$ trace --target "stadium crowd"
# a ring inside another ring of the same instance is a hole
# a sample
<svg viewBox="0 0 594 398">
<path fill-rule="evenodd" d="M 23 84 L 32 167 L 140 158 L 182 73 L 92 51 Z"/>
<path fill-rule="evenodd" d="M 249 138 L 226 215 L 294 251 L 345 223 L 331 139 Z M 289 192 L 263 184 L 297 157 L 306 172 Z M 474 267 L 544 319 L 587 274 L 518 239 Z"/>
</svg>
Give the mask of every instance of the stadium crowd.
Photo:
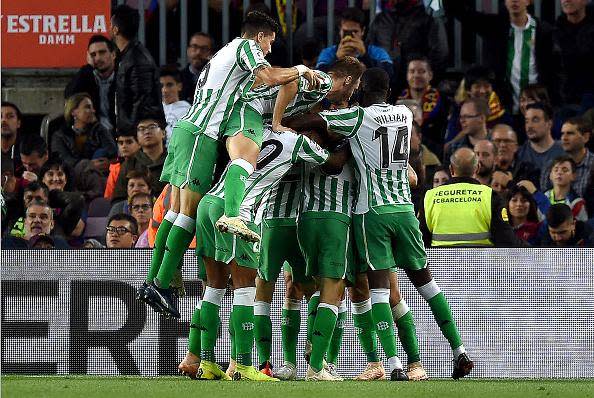
<svg viewBox="0 0 594 398">
<path fill-rule="evenodd" d="M 284 30 L 295 29 L 296 62 L 324 71 L 343 56 L 355 56 L 368 67 L 382 67 L 391 78 L 391 102 L 406 104 L 413 112 L 416 124 L 411 138 L 410 161 L 420 180 L 412 192 L 416 208 L 421 210 L 427 190 L 452 182 L 454 153 L 461 148 L 471 148 L 478 162 L 468 178 L 494 189 L 502 205 L 494 209 L 513 229 L 518 240 L 504 245 L 588 247 L 594 246 L 594 142 L 591 138 L 594 113 L 594 9 L 587 0 L 560 0 L 562 13 L 552 26 L 530 13 L 530 0 L 505 0 L 505 9 L 494 15 L 474 11 L 474 1 L 443 0 L 446 17 L 455 17 L 484 40 L 484 63 L 469 66 L 462 75 L 448 72 L 448 34 L 443 19 L 430 15 L 421 0 L 394 0 L 383 3 L 383 11 L 368 25 L 368 12 L 336 1 L 341 16 L 337 19 L 338 43 L 321 48 L 319 41 L 306 38 L 305 26 L 280 24 Z M 152 247 L 160 224 L 169 205 L 170 186 L 159 181 L 174 124 L 189 111 L 200 72 L 217 49 L 220 39 L 198 31 L 190 36 L 187 49 L 188 65 L 158 67 L 152 57 L 151 28 L 148 24 L 148 50 L 136 38 L 137 27 L 112 31 L 112 38 L 96 35 L 89 40 L 86 65 L 82 66 L 64 90 L 64 115 L 55 123 L 47 141 L 34 132 L 21 130 L 22 116 L 18 103 L 2 102 L 2 248 L 115 248 Z M 286 41 L 279 37 L 268 60 L 274 66 L 285 66 L 288 59 Z M 316 9 L 315 37 L 325 37 L 325 9 Z M 252 9 L 269 12 L 264 3 L 253 1 Z M 276 8 L 271 14 L 279 18 Z"/>
</svg>

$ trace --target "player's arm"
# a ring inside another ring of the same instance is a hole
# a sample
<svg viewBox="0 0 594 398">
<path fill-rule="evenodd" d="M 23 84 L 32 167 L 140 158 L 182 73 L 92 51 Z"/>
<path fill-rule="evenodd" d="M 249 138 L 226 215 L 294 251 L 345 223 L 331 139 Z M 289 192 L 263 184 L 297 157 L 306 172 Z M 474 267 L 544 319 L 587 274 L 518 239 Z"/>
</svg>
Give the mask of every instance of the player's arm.
<svg viewBox="0 0 594 398">
<path fill-rule="evenodd" d="M 256 79 L 253 86 L 257 87 L 263 84 L 270 86 L 284 85 L 288 83 L 292 82 L 302 76 L 306 79 L 311 89 L 314 89 L 318 87 L 320 83 L 317 75 L 315 72 L 303 65 L 299 65 L 288 68 L 275 68 L 263 65 L 254 72 Z"/>
<path fill-rule="evenodd" d="M 322 148 L 314 139 L 321 141 L 321 137 L 310 133 L 306 133 L 298 138 L 292 157 L 293 163 L 300 161 L 306 162 L 322 166 L 323 170 L 329 174 L 338 174 L 351 155 L 349 146 L 347 141 L 343 140 L 339 142 L 335 142 L 330 144 L 327 149 Z"/>
<path fill-rule="evenodd" d="M 284 127 L 282 123 L 283 116 L 290 102 L 294 100 L 298 92 L 299 80 L 297 79 L 293 81 L 283 85 L 279 90 L 275 102 L 272 121 L 272 127 L 273 131 L 283 131 L 290 130 L 290 128 Z"/>
</svg>

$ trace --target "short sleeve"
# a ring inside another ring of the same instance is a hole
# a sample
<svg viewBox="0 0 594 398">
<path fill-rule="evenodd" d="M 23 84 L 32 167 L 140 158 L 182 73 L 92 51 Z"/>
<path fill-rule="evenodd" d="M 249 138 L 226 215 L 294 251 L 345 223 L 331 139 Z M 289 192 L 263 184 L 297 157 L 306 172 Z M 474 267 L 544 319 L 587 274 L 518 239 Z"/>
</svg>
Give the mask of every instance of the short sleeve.
<svg viewBox="0 0 594 398">
<path fill-rule="evenodd" d="M 362 122 L 364 111 L 358 106 L 344 109 L 325 111 L 321 112 L 320 115 L 326 122 L 328 130 L 333 132 L 350 138 L 356 134 Z"/>
<path fill-rule="evenodd" d="M 329 152 L 320 147 L 317 143 L 305 136 L 301 135 L 296 141 L 292 156 L 292 162 L 295 163 L 298 161 L 303 161 L 308 163 L 312 163 L 318 165 L 324 164 L 329 156 Z"/>
<path fill-rule="evenodd" d="M 269 63 L 265 60 L 264 55 L 262 51 L 256 42 L 252 40 L 244 40 L 238 49 L 238 62 L 241 68 L 247 71 L 253 72 L 260 67 L 264 65 L 269 66 Z"/>
</svg>

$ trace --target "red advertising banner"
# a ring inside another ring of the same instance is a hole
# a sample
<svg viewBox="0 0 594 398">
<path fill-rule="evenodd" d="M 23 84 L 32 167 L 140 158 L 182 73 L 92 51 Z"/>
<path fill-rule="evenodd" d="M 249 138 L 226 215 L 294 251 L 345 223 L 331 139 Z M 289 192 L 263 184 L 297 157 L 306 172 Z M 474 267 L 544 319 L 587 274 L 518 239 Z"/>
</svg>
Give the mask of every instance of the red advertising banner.
<svg viewBox="0 0 594 398">
<path fill-rule="evenodd" d="M 89 38 L 95 34 L 109 35 L 110 7 L 110 0 L 69 0 L 51 1 L 29 0 L 6 0 L 2 2 L 1 29 L 1 68 L 53 68 L 78 67 L 86 62 L 86 51 Z"/>
</svg>

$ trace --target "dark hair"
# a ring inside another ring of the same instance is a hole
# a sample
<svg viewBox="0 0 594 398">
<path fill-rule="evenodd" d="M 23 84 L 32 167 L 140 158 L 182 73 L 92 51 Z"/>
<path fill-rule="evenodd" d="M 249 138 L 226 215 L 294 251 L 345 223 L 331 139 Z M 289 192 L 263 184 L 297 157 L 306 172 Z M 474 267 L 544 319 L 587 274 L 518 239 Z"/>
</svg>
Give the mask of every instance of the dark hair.
<svg viewBox="0 0 594 398">
<path fill-rule="evenodd" d="M 181 83 L 181 75 L 178 69 L 172 66 L 165 66 L 160 69 L 160 77 L 166 77 L 168 76 L 173 78 L 177 83 Z"/>
<path fill-rule="evenodd" d="M 57 170 L 62 169 L 66 176 L 66 182 L 68 186 L 70 169 L 68 167 L 63 161 L 60 157 L 54 157 L 54 154 L 42 167 L 39 174 L 39 175 L 42 180 L 45 174 L 50 170 Z"/>
<path fill-rule="evenodd" d="M 259 32 L 263 32 L 266 34 L 278 33 L 279 29 L 278 23 L 271 17 L 261 12 L 257 11 L 253 11 L 246 14 L 242 24 L 242 34 L 246 34 L 247 36 L 252 37 L 256 36 Z"/>
<path fill-rule="evenodd" d="M 147 184 L 150 190 L 151 188 L 151 177 L 149 173 L 144 171 L 138 170 L 132 170 L 127 173 L 125 177 L 126 179 L 126 184 L 127 186 L 127 182 L 131 179 L 143 179 Z"/>
<path fill-rule="evenodd" d="M 116 130 L 115 136 L 116 134 L 116 140 L 117 138 L 118 137 L 132 137 L 138 142 L 136 129 L 124 129 L 126 130 L 119 129 L 121 130 Z"/>
<path fill-rule="evenodd" d="M 120 34 L 125 38 L 129 40 L 136 39 L 140 20 L 138 11 L 125 4 L 116 6 L 112 11 L 111 20 L 112 25 L 118 28 Z"/>
<path fill-rule="evenodd" d="M 570 207 L 566 204 L 562 203 L 558 203 L 550 206 L 547 212 L 546 217 L 547 222 L 550 227 L 554 228 L 558 227 L 565 222 L 574 219 L 574 217 Z"/>
<path fill-rule="evenodd" d="M 489 68 L 481 65 L 472 65 L 466 72 L 464 78 L 464 82 L 465 88 L 468 92 L 471 89 L 472 85 L 480 81 L 485 81 L 491 84 L 495 81 L 495 75 L 493 71 Z"/>
<path fill-rule="evenodd" d="M 365 70 L 363 74 L 361 80 L 361 91 L 365 93 L 374 92 L 383 93 L 387 93 L 390 87 L 390 79 L 388 74 L 381 68 L 376 67 Z"/>
<path fill-rule="evenodd" d="M 138 117 L 137 121 L 135 125 L 134 132 L 136 135 L 138 126 L 141 122 L 143 122 L 147 120 L 151 120 L 155 122 L 159 125 L 160 128 L 164 130 L 167 125 L 167 124 L 164 118 L 160 116 L 155 115 L 154 113 L 146 112 L 141 112 L 138 116 Z"/>
<path fill-rule="evenodd" d="M 28 184 L 24 187 L 23 194 L 27 192 L 33 192 L 42 189 L 47 197 L 49 197 L 49 189 L 43 182 L 39 181 L 35 181 Z"/>
<path fill-rule="evenodd" d="M 105 43 L 107 47 L 110 52 L 114 52 L 115 50 L 115 46 L 113 42 L 107 37 L 103 35 L 98 34 L 94 35 L 93 35 L 89 40 L 87 49 L 88 48 L 93 44 L 96 43 Z"/>
<path fill-rule="evenodd" d="M 430 60 L 425 56 L 421 54 L 413 54 L 413 55 L 409 57 L 409 60 L 407 64 L 407 68 L 409 66 L 411 62 L 415 61 L 420 62 L 422 62 L 426 64 L 428 69 L 432 72 L 432 68 Z"/>
<path fill-rule="evenodd" d="M 53 220 L 54 216 L 53 210 L 50 205 L 49 202 L 37 199 L 35 199 L 31 201 L 25 210 L 25 216 L 27 213 L 29 208 L 33 206 L 34 205 L 41 206 L 49 209 Z"/>
<path fill-rule="evenodd" d="M 40 157 L 47 153 L 48 148 L 46 143 L 44 139 L 38 135 L 33 134 L 26 137 L 21 143 L 19 149 L 20 154 L 28 156 L 32 155 L 33 152 L 37 152 Z"/>
<path fill-rule="evenodd" d="M 572 171 L 572 173 L 576 173 L 577 165 L 574 159 L 570 156 L 566 154 L 557 157 L 552 160 L 551 165 L 551 171 L 554 166 L 555 166 L 561 163 L 568 162 L 570 163 Z"/>
<path fill-rule="evenodd" d="M 1 103 L 1 107 L 12 107 L 15 111 L 17 115 L 17 119 L 20 120 L 22 119 L 22 114 L 20 110 L 14 103 L 6 101 L 2 101 Z"/>
<path fill-rule="evenodd" d="M 451 174 L 449 169 L 447 166 L 441 165 L 436 167 L 434 172 L 433 175 L 434 177 L 435 175 L 435 174 L 442 171 L 445 172 L 451 179 Z"/>
<path fill-rule="evenodd" d="M 189 42 L 195 37 L 204 37 L 210 40 L 211 51 L 212 49 L 213 51 L 215 42 L 213 37 L 207 33 L 203 32 L 194 32 L 190 37 L 188 41 L 188 45 L 189 47 Z"/>
<path fill-rule="evenodd" d="M 131 231 L 133 235 L 138 235 L 138 224 L 135 218 L 132 216 L 128 214 L 122 213 L 117 213 L 109 218 L 107 225 L 109 226 L 110 225 L 112 221 L 127 221 L 130 223 L 131 227 Z"/>
<path fill-rule="evenodd" d="M 582 116 L 576 116 L 570 118 L 566 120 L 563 124 L 570 124 L 576 126 L 580 134 L 591 133 L 592 131 L 592 127 L 588 120 Z"/>
<path fill-rule="evenodd" d="M 537 204 L 533 196 L 524 186 L 514 185 L 509 188 L 507 195 L 506 206 L 509 216 L 511 213 L 509 207 L 509 203 L 514 196 L 518 194 L 522 196 L 525 200 L 529 202 L 529 210 L 527 216 L 527 220 L 534 222 L 539 222 Z"/>
<path fill-rule="evenodd" d="M 358 23 L 362 29 L 365 28 L 366 24 L 365 14 L 359 8 L 353 7 L 347 7 L 342 12 L 340 17 L 339 24 L 342 24 L 343 21 L 350 21 Z"/>
<path fill-rule="evenodd" d="M 317 57 L 318 57 L 321 50 L 321 46 L 319 41 L 315 39 L 310 38 L 303 43 L 299 49 L 299 53 L 301 58 L 307 60 L 312 60 Z"/>
<path fill-rule="evenodd" d="M 469 103 L 473 104 L 474 107 L 477 113 L 486 117 L 488 117 L 490 111 L 489 107 L 488 102 L 486 99 L 482 98 L 468 98 L 468 99 L 464 101 L 463 105 Z"/>
<path fill-rule="evenodd" d="M 527 97 L 537 101 L 538 102 L 543 102 L 550 103 L 550 97 L 547 88 L 543 85 L 536 83 L 534 84 L 530 84 L 521 90 L 521 94 L 523 94 Z"/>
<path fill-rule="evenodd" d="M 544 114 L 547 121 L 552 119 L 553 117 L 553 110 L 550 104 L 543 102 L 536 102 L 526 106 L 526 111 L 531 110 L 529 109 L 534 109 L 543 111 Z"/>
<path fill-rule="evenodd" d="M 365 65 L 359 61 L 355 58 L 350 56 L 346 56 L 341 59 L 336 61 L 329 69 L 329 73 L 332 73 L 340 77 L 352 76 L 354 80 L 360 79 L 365 70 Z"/>
</svg>

